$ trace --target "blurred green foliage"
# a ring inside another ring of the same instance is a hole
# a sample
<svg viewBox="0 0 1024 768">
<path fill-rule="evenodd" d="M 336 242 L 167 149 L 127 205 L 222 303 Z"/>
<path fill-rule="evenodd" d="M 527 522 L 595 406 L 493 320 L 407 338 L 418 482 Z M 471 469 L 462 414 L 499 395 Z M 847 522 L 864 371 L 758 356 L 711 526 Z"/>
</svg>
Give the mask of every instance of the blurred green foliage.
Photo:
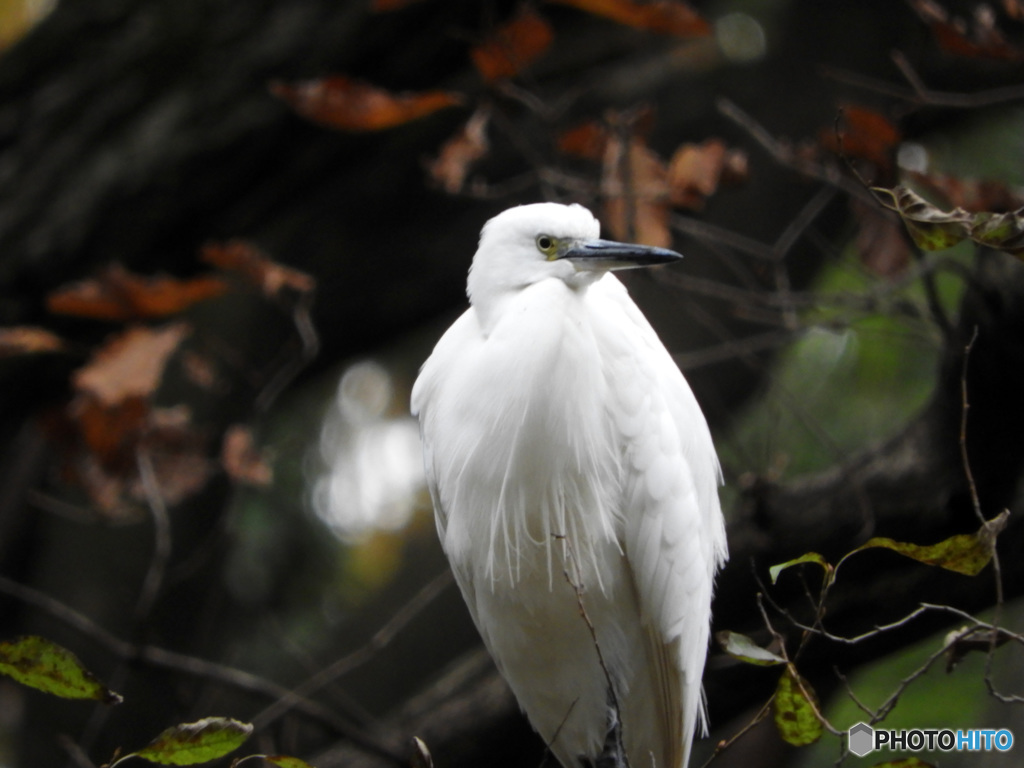
<svg viewBox="0 0 1024 768">
<path fill-rule="evenodd" d="M 800 320 L 805 326 L 794 343 L 780 353 L 762 397 L 737 420 L 733 433 L 719 444 L 724 465 L 779 478 L 819 471 L 871 444 L 895 435 L 927 402 L 933 388 L 941 345 L 940 328 L 932 319 L 925 279 L 930 279 L 937 302 L 947 316 L 954 311 L 963 290 L 963 280 L 951 266 L 971 260 L 972 247 L 964 245 L 938 255 L 928 255 L 905 276 L 886 283 L 868 273 L 850 253 L 825 268 L 809 291 L 820 299 Z M 931 270 L 928 260 L 941 262 Z M 931 272 L 927 278 L 918 276 L 921 272 Z"/>
</svg>

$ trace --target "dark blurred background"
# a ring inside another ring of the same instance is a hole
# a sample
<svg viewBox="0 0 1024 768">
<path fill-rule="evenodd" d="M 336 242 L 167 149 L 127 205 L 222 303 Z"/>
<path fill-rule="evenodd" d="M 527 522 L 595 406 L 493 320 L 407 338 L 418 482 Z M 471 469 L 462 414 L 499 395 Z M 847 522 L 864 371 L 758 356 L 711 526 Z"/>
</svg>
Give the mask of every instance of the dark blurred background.
<svg viewBox="0 0 1024 768">
<path fill-rule="evenodd" d="M 484 655 L 437 544 L 407 397 L 418 367 L 446 326 L 465 308 L 465 275 L 482 222 L 512 204 L 547 199 L 584 202 L 609 223 L 623 166 L 643 198 L 643 162 L 668 160 L 682 145 L 720 141 L 742 165 L 733 184 L 723 175 L 685 204 L 640 200 L 685 259 L 672 269 L 630 277 L 627 284 L 683 367 L 710 421 L 724 462 L 732 560 L 719 585 L 715 624 L 771 642 L 756 596 L 767 590 L 773 624 L 794 649 L 803 635 L 790 620 L 811 621 L 821 574 L 809 569 L 766 588 L 767 566 L 815 549 L 833 561 L 874 534 L 927 544 L 979 528 L 979 519 L 1020 507 L 1024 275 L 1018 259 L 968 244 L 923 254 L 867 188 L 913 182 L 938 207 L 999 212 L 1019 208 L 1024 177 L 1024 9 L 1019 3 L 756 0 L 693 3 L 705 24 L 680 35 L 624 23 L 557 2 L 418 0 L 390 10 L 350 0 L 0 2 L 0 369 L 0 641 L 36 633 L 67 647 L 126 701 L 117 707 L 55 699 L 0 677 L 0 766 L 100 765 L 174 724 L 218 714 L 256 723 L 247 751 L 294 754 L 316 765 L 407 765 L 411 737 L 423 737 L 439 765 L 539 766 L 544 753 Z M 879 552 L 851 558 L 828 601 L 828 629 L 851 636 L 900 619 L 925 600 L 1020 625 L 1021 562 L 1004 557 L 1000 595 L 991 568 L 971 579 Z M 809 642 L 798 663 L 838 730 L 865 718 L 839 676 L 872 711 L 928 662 L 956 617 L 938 610 L 861 644 Z M 1024 690 L 1018 643 L 971 656 L 947 677 L 941 659 L 907 688 L 887 723 L 899 727 L 1023 727 L 1020 713 L 987 692 L 986 674 L 1007 694 Z M 345 130 L 297 113 L 281 87 L 344 75 L 394 93 L 457 92 L 459 104 L 380 130 Z M 771 695 L 779 671 L 740 664 L 713 648 L 706 682 L 714 737 L 699 744 L 694 764 L 751 721 Z M 780 741 L 769 718 L 714 760 L 715 765 L 800 766 L 839 758 L 839 735 L 798 750 Z M 508 78 L 484 78 L 472 55 L 526 11 L 547 23 L 552 41 Z M 487 113 L 487 145 L 449 190 L 429 167 L 476 110 Z M 604 152 L 587 158 L 563 150 L 566 133 L 584 124 L 601 125 Z M 970 394 L 968 481 L 960 445 L 965 383 Z M 1024 534 L 1013 514 L 1000 546 L 1017 552 Z M 613 146 L 629 148 L 622 168 L 608 160 Z M 950 754 L 942 765 L 982 765 Z M 651 233 L 626 216 L 631 235 Z"/>
</svg>

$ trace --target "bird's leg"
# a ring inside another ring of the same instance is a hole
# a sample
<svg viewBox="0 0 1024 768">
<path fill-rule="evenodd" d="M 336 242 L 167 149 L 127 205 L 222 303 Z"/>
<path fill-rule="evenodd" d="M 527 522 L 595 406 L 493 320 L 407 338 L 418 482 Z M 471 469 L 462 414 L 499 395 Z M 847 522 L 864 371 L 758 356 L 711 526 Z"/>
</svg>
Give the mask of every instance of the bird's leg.
<svg viewBox="0 0 1024 768">
<path fill-rule="evenodd" d="M 583 756 L 579 757 L 582 768 L 630 768 L 622 737 L 622 728 L 616 699 L 610 690 L 609 692 L 608 720 L 606 735 L 602 750 L 595 758 L 591 758 Z"/>
</svg>

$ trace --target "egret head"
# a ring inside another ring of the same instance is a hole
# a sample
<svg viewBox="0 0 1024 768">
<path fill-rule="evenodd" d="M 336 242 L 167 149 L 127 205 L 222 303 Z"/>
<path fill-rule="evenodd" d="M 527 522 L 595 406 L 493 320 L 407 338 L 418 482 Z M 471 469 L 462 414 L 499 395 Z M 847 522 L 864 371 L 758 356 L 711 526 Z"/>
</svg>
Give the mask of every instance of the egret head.
<svg viewBox="0 0 1024 768">
<path fill-rule="evenodd" d="M 599 240 L 600 224 L 590 211 L 577 204 L 539 203 L 510 208 L 485 223 L 470 271 L 468 286 L 469 298 L 474 305 L 496 295 L 519 290 L 545 279 L 556 278 L 577 289 L 584 288 L 610 270 L 667 263 L 681 258 L 680 254 L 661 248 Z"/>
</svg>

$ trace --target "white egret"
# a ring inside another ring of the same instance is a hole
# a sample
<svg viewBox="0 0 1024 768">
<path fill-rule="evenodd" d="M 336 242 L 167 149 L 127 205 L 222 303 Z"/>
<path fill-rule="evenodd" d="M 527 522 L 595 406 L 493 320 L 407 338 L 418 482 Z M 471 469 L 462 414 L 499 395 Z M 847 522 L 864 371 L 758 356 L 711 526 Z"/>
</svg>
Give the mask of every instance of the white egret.
<svg viewBox="0 0 1024 768">
<path fill-rule="evenodd" d="M 658 337 L 611 270 L 666 263 L 682 257 L 670 250 L 599 240 L 599 222 L 584 207 L 542 203 L 508 209 L 485 224 L 468 277 L 469 308 L 445 333 L 424 365 L 412 392 L 412 409 L 420 421 L 426 471 L 441 542 L 480 634 L 528 718 L 565 768 L 622 763 L 622 747 L 634 768 L 680 768 L 686 765 L 695 728 L 704 722 L 701 677 L 707 650 L 713 577 L 728 555 L 718 496 L 719 466 L 707 424 L 691 390 Z"/>
</svg>

